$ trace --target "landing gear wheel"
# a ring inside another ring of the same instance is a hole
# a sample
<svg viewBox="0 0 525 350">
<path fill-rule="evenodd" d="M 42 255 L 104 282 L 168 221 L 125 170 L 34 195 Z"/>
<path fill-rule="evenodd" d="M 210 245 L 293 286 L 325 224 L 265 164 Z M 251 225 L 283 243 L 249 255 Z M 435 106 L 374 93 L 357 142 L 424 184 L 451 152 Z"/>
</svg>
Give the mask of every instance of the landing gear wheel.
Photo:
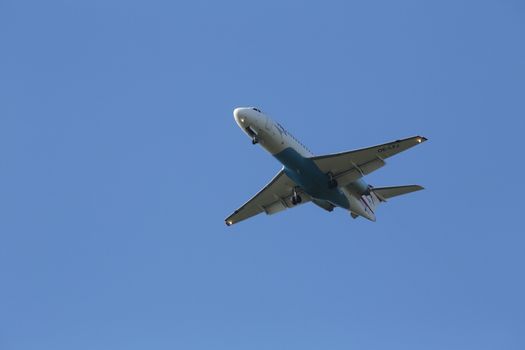
<svg viewBox="0 0 525 350">
<path fill-rule="evenodd" d="M 252 144 L 254 145 L 258 143 L 259 143 L 259 141 L 257 137 L 253 137 L 252 140 Z"/>
<path fill-rule="evenodd" d="M 329 188 L 332 189 L 338 187 L 338 183 L 334 178 L 332 173 L 330 172 L 327 173 L 327 174 L 329 178 L 328 185 Z"/>
<path fill-rule="evenodd" d="M 297 195 L 293 195 L 291 200 L 293 205 L 301 204 L 302 200 L 301 196 Z"/>
<path fill-rule="evenodd" d="M 301 197 L 297 192 L 297 188 L 294 188 L 293 193 L 291 200 L 293 205 L 296 205 L 302 202 L 302 198 Z"/>
</svg>

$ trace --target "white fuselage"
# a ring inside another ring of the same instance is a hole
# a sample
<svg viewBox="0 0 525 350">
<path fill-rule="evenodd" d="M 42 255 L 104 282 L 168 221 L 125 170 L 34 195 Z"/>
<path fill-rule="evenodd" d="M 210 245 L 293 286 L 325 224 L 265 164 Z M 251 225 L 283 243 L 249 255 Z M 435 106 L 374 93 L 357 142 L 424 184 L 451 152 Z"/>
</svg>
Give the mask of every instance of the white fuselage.
<svg viewBox="0 0 525 350">
<path fill-rule="evenodd" d="M 314 156 L 312 152 L 283 127 L 256 108 L 252 107 L 235 108 L 233 115 L 237 124 L 252 140 L 254 144 L 259 144 L 282 163 L 287 173 L 298 186 L 313 198 L 329 202 L 335 206 L 342 207 L 368 219 L 375 221 L 374 209 L 363 194 L 354 192 L 351 186 L 344 187 L 328 188 L 329 175 L 321 172 L 310 159 Z M 362 180 L 358 180 L 360 185 L 365 185 Z"/>
</svg>

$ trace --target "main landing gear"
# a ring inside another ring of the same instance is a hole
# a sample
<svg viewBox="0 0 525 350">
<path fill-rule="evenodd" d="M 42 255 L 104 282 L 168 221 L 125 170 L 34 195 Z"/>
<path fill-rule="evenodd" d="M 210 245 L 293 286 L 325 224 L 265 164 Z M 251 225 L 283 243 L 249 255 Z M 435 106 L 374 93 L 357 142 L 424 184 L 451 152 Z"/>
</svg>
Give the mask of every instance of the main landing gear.
<svg viewBox="0 0 525 350">
<path fill-rule="evenodd" d="M 252 144 L 255 145 L 259 143 L 259 140 L 255 135 L 252 139 Z"/>
<path fill-rule="evenodd" d="M 333 174 L 332 173 L 328 173 L 329 179 L 328 183 L 328 187 L 331 189 L 339 187 L 338 186 L 338 181 L 333 178 Z"/>
<path fill-rule="evenodd" d="M 294 193 L 291 199 L 293 205 L 296 205 L 301 203 L 302 201 L 301 195 L 297 194 L 296 190 L 294 190 Z"/>
</svg>

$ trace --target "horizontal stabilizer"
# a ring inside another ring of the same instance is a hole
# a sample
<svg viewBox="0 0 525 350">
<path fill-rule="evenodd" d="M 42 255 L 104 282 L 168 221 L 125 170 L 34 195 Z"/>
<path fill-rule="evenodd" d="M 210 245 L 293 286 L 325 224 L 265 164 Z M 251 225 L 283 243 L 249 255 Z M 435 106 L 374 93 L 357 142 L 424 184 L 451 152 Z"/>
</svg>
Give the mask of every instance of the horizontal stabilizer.
<svg viewBox="0 0 525 350">
<path fill-rule="evenodd" d="M 391 187 L 373 188 L 373 192 L 382 200 L 386 200 L 390 198 L 406 194 L 425 189 L 421 186 L 417 185 L 408 185 L 404 186 L 395 186 Z"/>
</svg>

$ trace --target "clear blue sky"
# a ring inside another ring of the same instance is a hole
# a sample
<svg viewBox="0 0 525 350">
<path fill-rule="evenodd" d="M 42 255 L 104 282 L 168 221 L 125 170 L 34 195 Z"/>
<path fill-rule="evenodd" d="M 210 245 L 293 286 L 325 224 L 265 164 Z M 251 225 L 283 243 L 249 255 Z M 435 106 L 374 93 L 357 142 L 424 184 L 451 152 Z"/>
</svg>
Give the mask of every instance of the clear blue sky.
<svg viewBox="0 0 525 350">
<path fill-rule="evenodd" d="M 219 1 L 0 1 L 0 350 L 68 349 L 525 349 L 525 263 L 523 138 L 525 105 L 525 4 L 521 1 L 352 1 L 307 3 L 300 1 L 223 2 Z M 329 214 L 311 205 L 271 217 L 261 216 L 227 229 L 223 219 L 262 187 L 281 168 L 275 159 L 251 143 L 232 120 L 234 106 L 256 105 L 276 119 L 317 154 L 354 149 L 419 134 L 429 137 L 429 142 L 391 159 L 386 167 L 367 178 L 375 186 L 419 183 L 428 189 L 390 202 L 379 210 L 377 223 L 352 219 L 342 209 Z"/>
</svg>

